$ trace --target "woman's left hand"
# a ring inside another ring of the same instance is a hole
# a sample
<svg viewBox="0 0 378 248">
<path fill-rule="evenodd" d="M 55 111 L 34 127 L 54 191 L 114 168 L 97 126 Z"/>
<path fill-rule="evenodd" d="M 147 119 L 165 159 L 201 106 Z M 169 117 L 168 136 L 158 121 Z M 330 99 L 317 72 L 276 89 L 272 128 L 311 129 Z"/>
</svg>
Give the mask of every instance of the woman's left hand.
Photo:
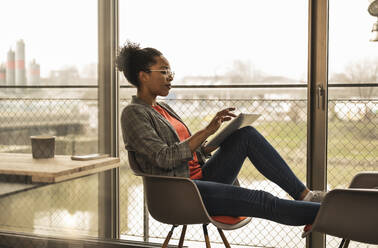
<svg viewBox="0 0 378 248">
<path fill-rule="evenodd" d="M 235 109 L 234 107 L 230 107 L 222 110 L 218 112 L 215 116 L 210 122 L 205 129 L 209 136 L 213 134 L 218 130 L 222 123 L 228 121 L 232 119 L 232 117 L 236 117 L 236 115 L 230 111 L 234 111 Z"/>
<path fill-rule="evenodd" d="M 232 117 L 236 117 L 237 116 L 230 111 L 235 111 L 235 107 L 230 107 L 222 110 L 218 112 L 215 116 L 205 128 L 197 132 L 191 136 L 188 140 L 190 150 L 193 152 L 211 135 L 217 131 L 223 122 L 228 121 L 232 119 Z M 207 148 L 204 153 L 209 153 L 217 148 Z"/>
</svg>

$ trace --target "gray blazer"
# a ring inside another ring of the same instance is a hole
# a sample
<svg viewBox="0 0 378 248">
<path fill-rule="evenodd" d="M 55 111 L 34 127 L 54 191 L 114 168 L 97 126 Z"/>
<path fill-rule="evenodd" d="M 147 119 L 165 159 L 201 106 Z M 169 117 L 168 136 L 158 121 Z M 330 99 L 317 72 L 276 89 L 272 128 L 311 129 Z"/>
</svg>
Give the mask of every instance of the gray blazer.
<svg viewBox="0 0 378 248">
<path fill-rule="evenodd" d="M 135 157 L 143 172 L 151 174 L 184 177 L 189 177 L 188 161 L 193 159 L 192 153 L 189 147 L 188 141 L 180 142 L 179 138 L 175 130 L 169 122 L 159 113 L 150 106 L 133 95 L 131 103 L 123 109 L 121 117 L 121 124 L 124 142 L 127 150 L 135 152 Z M 179 120 L 186 126 L 181 119 L 169 105 L 162 103 L 156 103 L 163 108 L 171 115 Z M 196 151 L 200 164 L 204 164 L 205 156 L 202 151 L 203 145 Z"/>
</svg>

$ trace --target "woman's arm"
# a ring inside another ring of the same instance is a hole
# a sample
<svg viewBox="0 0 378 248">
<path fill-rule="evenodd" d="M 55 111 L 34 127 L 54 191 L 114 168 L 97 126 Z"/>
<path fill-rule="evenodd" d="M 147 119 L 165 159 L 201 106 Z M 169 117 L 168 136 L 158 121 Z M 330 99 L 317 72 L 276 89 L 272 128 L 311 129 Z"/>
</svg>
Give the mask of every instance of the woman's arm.
<svg viewBox="0 0 378 248">
<path fill-rule="evenodd" d="M 176 142 L 169 145 L 167 143 L 167 139 L 170 135 L 170 132 L 158 134 L 149 116 L 143 108 L 134 105 L 126 107 L 122 113 L 121 120 L 122 131 L 126 147 L 129 147 L 136 150 L 147 157 L 159 167 L 166 169 L 171 169 L 184 161 L 189 161 L 193 159 L 192 155 L 209 136 L 217 131 L 222 123 L 229 120 L 236 115 L 230 112 L 236 108 L 228 108 L 218 112 L 208 125 L 203 129 L 197 132 L 187 139 L 180 142 Z M 205 152 L 210 152 L 217 148 L 211 149 L 207 148 Z M 161 136 L 161 135 L 167 135 L 164 141 Z"/>
<path fill-rule="evenodd" d="M 121 122 L 123 136 L 125 143 L 127 149 L 131 149 L 136 151 L 140 154 L 145 156 L 148 160 L 153 161 L 155 165 L 161 168 L 169 170 L 181 164 L 185 161 L 190 161 L 193 157 L 193 153 L 190 149 L 188 140 L 177 142 L 173 132 L 163 123 L 159 127 L 159 121 L 155 122 L 148 113 L 144 107 L 136 105 L 129 105 L 122 111 Z M 157 129 L 161 129 L 158 134 Z"/>
</svg>

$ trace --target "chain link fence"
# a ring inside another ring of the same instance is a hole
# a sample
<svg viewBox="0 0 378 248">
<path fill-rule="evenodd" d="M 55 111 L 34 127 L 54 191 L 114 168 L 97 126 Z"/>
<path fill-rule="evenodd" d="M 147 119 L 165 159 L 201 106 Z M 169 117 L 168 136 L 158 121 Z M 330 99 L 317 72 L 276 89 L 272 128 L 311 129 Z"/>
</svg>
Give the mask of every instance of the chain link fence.
<svg viewBox="0 0 378 248">
<path fill-rule="evenodd" d="M 2 99 L 0 101 L 0 152 L 13 152 L 30 153 L 30 135 L 48 134 L 56 136 L 56 154 L 97 153 L 97 118 L 98 113 L 97 101 L 91 100 L 63 99 Z M 0 201 L 0 230 L 16 231 L 40 234 L 57 234 L 98 235 L 98 177 L 94 175 L 74 180 L 52 185 L 6 197 Z M 263 99 L 228 99 L 222 100 L 200 99 L 172 99 L 166 100 L 184 120 L 193 132 L 203 128 L 220 109 L 234 105 L 240 112 L 255 112 L 263 115 L 253 124 L 272 144 L 284 158 L 301 180 L 305 183 L 306 173 L 307 123 L 307 101 L 286 99 L 275 100 Z M 378 100 L 347 101 L 343 100 L 330 100 L 329 104 L 328 173 L 328 188 L 346 188 L 354 175 L 361 170 L 377 170 L 378 141 L 377 116 Z M 158 223 L 150 217 L 144 220 L 143 191 L 141 179 L 133 175 L 128 168 L 127 154 L 120 139 L 121 168 L 120 173 L 120 220 L 122 237 L 126 239 L 164 239 L 171 226 Z M 305 240 L 300 238 L 302 227 L 289 227 L 260 219 L 254 218 L 251 223 L 242 229 L 226 232 L 227 237 L 232 245 L 260 247 L 305 247 Z M 290 198 L 285 192 L 259 174 L 247 159 L 239 177 L 242 186 L 269 191 L 282 198 Z M 187 240 L 203 241 L 201 225 L 188 227 Z M 220 244 L 221 240 L 215 228 L 209 227 L 211 241 L 215 244 Z M 337 247 L 340 240 L 327 236 L 327 247 Z M 373 247 L 362 243 L 352 242 L 350 247 Z M 130 99 L 121 99 L 121 109 L 129 103 Z M 179 237 L 179 229 L 173 237 L 177 241 Z"/>
<path fill-rule="evenodd" d="M 263 115 L 253 124 L 272 144 L 288 163 L 299 178 L 304 182 L 306 177 L 307 123 L 307 101 L 286 99 L 274 100 L 265 99 L 251 100 L 233 99 L 235 100 L 182 99 L 178 100 L 166 100 L 188 125 L 192 132 L 202 129 L 220 109 L 234 105 L 241 112 L 255 112 Z M 329 124 L 329 169 L 328 173 L 329 189 L 340 187 L 346 188 L 354 175 L 361 170 L 376 170 L 377 164 L 377 110 L 378 102 L 374 100 L 336 101 L 329 102 L 330 113 Z M 143 187 L 140 178 L 133 176 L 127 165 L 127 154 L 125 149 L 121 149 L 120 154 L 124 165 L 121 169 L 121 193 L 121 203 L 126 191 L 129 199 L 132 203 L 120 209 L 127 209 L 128 218 L 121 218 L 121 232 L 125 238 L 136 237 L 162 240 L 167 234 L 171 227 L 155 221 L 152 217 L 148 217 L 148 232 L 144 233 Z M 249 225 L 241 229 L 226 232 L 229 242 L 233 245 L 256 247 L 305 247 L 305 240 L 300 238 L 302 227 L 291 227 L 260 219 L 254 218 Z M 241 186 L 268 191 L 282 198 L 291 199 L 284 191 L 274 184 L 267 181 L 247 159 L 239 176 Z M 369 110 L 363 123 L 343 118 L 355 109 L 359 108 L 362 103 Z M 197 241 L 203 241 L 201 225 L 193 225 L 188 228 L 186 240 Z M 216 244 L 221 244 L 221 240 L 215 229 L 210 227 L 209 229 L 211 241 Z M 337 247 L 340 241 L 333 237 L 327 237 L 329 247 Z M 352 242 L 350 247 L 373 247 L 366 244 Z M 130 99 L 123 99 L 121 103 L 121 109 L 129 103 Z M 176 230 L 173 243 L 179 239 L 180 230 Z M 348 110 L 345 115 L 340 109 L 344 105 Z M 338 149 L 331 148 L 334 143 L 339 144 Z M 354 157 L 346 156 L 351 153 L 360 154 Z M 343 173 L 338 172 L 342 167 Z M 360 130 L 355 132 L 350 129 Z M 343 142 L 344 146 L 339 147 Z"/>
<path fill-rule="evenodd" d="M 330 100 L 328 103 L 328 148 L 327 179 L 328 189 L 341 188 L 347 188 L 355 175 L 361 171 L 378 171 L 378 100 L 374 100 Z M 342 240 L 331 236 L 327 236 L 327 247 L 337 247 Z M 377 247 L 377 246 L 358 243 L 352 241 L 349 247 Z"/>
<path fill-rule="evenodd" d="M 306 100 L 205 100 L 181 99 L 165 101 L 178 113 L 193 132 L 205 127 L 217 111 L 227 107 L 234 106 L 241 112 L 247 112 L 264 113 L 254 124 L 254 125 L 281 153 L 303 182 L 306 174 Z M 278 247 L 295 244 L 300 246 L 304 246 L 304 240 L 300 239 L 301 228 L 280 225 L 264 220 L 255 218 L 247 227 L 227 233 L 229 243 L 245 246 Z M 121 233 L 127 236 L 144 236 L 143 217 L 143 188 L 140 178 L 136 177 L 130 173 L 127 163 L 127 154 L 125 149 L 120 149 L 120 155 L 124 165 L 121 169 L 120 183 L 121 187 L 120 193 L 121 205 L 123 202 L 124 192 L 122 188 L 125 183 L 127 185 L 128 199 L 132 203 L 127 206 L 129 218 L 121 218 Z M 265 190 L 283 198 L 290 198 L 285 192 L 273 183 L 269 182 L 256 170 L 247 159 L 239 176 L 239 180 L 242 186 L 256 189 Z M 149 218 L 148 238 L 164 238 L 171 227 Z M 186 240 L 203 241 L 202 227 L 198 225 L 188 227 Z M 215 228 L 209 227 L 209 234 L 212 242 L 218 243 L 222 242 Z M 121 101 L 121 109 L 128 104 L 129 100 Z M 172 238 L 176 239 L 180 238 L 177 230 Z M 124 144 L 121 139 L 120 144 Z"/>
</svg>

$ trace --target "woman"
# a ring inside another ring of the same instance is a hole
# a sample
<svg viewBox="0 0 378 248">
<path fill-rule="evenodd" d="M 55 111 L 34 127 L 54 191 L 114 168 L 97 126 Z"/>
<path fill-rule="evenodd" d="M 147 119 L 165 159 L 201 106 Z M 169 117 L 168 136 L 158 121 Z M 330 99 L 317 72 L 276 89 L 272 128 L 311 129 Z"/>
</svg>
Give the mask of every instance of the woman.
<svg viewBox="0 0 378 248">
<path fill-rule="evenodd" d="M 170 68 L 168 60 L 157 50 L 153 48 L 140 48 L 139 44 L 128 42 L 120 51 L 116 63 L 119 70 L 123 72 L 128 81 L 137 88 L 137 95 L 133 96 L 131 104 L 125 107 L 122 113 L 121 122 L 124 141 L 127 150 L 135 152 L 135 156 L 143 172 L 152 174 L 183 177 L 190 177 L 197 185 L 206 207 L 211 216 L 249 216 L 262 218 L 288 225 L 304 225 L 313 223 L 320 206 L 316 201 L 320 202 L 320 192 L 309 191 L 298 179 L 278 153 L 254 127 L 247 127 L 237 130 L 226 139 L 215 153 L 206 162 L 206 157 L 217 148 L 204 148 L 203 144 L 208 137 L 217 131 L 222 124 L 234 117 L 233 108 L 224 109 L 217 113 L 205 128 L 193 134 L 189 130 L 177 114 L 167 104 L 156 102 L 156 96 L 168 96 L 174 75 Z M 246 158 L 250 159 L 253 164 L 265 177 L 274 182 L 292 196 L 294 200 L 280 199 L 265 191 L 248 189 L 232 185 L 236 178 Z"/>
</svg>

